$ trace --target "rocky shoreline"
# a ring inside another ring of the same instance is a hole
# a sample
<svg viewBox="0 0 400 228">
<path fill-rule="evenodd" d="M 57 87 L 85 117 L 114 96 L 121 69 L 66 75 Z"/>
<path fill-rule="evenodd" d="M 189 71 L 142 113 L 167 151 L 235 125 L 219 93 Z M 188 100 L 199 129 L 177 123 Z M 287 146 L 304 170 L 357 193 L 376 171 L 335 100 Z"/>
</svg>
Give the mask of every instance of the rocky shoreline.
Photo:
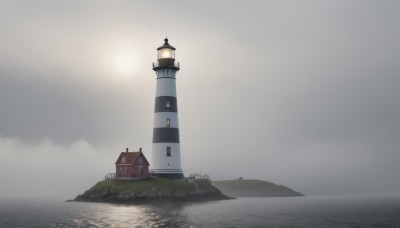
<svg viewBox="0 0 400 228">
<path fill-rule="evenodd" d="M 200 201 L 223 200 L 234 199 L 225 195 L 218 189 L 211 185 L 210 181 L 205 179 L 176 181 L 157 177 L 150 177 L 142 180 L 122 180 L 110 179 L 99 182 L 91 188 L 71 201 L 80 202 L 110 202 L 125 203 L 148 202 L 173 201 Z"/>
</svg>

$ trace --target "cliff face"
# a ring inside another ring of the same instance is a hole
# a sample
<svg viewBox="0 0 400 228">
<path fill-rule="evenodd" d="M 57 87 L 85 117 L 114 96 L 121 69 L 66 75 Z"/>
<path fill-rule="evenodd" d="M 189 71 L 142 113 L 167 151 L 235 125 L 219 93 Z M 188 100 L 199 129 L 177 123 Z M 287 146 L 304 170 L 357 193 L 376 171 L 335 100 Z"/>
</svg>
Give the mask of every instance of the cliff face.
<svg viewBox="0 0 400 228">
<path fill-rule="evenodd" d="M 277 185 L 273 183 L 267 181 L 255 180 L 242 180 L 236 180 L 213 181 L 212 184 L 228 196 L 235 197 L 280 197 L 299 196 L 303 196 L 303 194 L 295 191 L 285 186 L 281 185 Z"/>
<path fill-rule="evenodd" d="M 154 201 L 170 200 L 177 201 L 193 201 L 216 200 L 231 199 L 220 192 L 221 191 L 211 185 L 208 180 L 177 181 L 156 177 L 150 177 L 142 180 L 118 180 L 110 179 L 99 182 L 91 188 L 75 198 L 74 201 L 99 202 L 125 202 Z"/>
</svg>

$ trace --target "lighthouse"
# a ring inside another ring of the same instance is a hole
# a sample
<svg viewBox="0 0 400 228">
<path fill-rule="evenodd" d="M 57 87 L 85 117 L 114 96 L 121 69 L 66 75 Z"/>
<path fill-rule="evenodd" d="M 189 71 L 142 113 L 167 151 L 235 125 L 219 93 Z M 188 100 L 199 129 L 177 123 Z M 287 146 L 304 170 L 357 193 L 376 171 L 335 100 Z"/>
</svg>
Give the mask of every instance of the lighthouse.
<svg viewBox="0 0 400 228">
<path fill-rule="evenodd" d="M 182 179 L 184 176 L 181 166 L 180 147 L 177 101 L 176 86 L 176 74 L 180 67 L 178 62 L 175 62 L 175 48 L 168 43 L 168 39 L 166 37 L 163 45 L 157 48 L 158 56 L 157 62 L 153 63 L 153 69 L 156 73 L 156 90 L 154 116 L 154 122 L 152 148 L 151 168 L 150 172 L 154 175 L 171 179 Z"/>
</svg>

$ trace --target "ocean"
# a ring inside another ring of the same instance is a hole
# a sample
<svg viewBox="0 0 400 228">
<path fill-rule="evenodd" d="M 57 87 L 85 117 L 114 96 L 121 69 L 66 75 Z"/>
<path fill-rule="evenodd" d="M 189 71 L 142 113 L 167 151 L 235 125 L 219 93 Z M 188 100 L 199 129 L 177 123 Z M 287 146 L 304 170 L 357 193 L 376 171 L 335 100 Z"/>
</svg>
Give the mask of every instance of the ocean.
<svg viewBox="0 0 400 228">
<path fill-rule="evenodd" d="M 99 203 L 65 202 L 57 201 L 48 202 L 0 200 L 0 227 L 279 227 L 283 228 L 344 227 L 360 228 L 365 227 L 379 227 L 400 228 L 400 193 L 391 195 L 357 195 L 335 196 L 316 196 L 269 198 L 239 198 L 235 200 L 228 200 L 207 202 L 185 203 L 169 203 L 134 205 Z"/>
</svg>

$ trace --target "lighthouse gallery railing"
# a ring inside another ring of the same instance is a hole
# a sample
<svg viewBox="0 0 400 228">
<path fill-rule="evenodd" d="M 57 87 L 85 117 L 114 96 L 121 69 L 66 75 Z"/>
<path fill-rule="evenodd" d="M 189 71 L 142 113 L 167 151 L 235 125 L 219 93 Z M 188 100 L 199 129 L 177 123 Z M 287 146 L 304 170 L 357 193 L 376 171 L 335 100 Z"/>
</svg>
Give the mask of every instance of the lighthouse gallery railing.
<svg viewBox="0 0 400 228">
<path fill-rule="evenodd" d="M 153 62 L 152 65 L 153 68 L 159 67 L 159 63 L 157 62 Z M 180 66 L 179 62 L 174 62 L 174 66 L 178 68 L 180 68 Z"/>
</svg>

